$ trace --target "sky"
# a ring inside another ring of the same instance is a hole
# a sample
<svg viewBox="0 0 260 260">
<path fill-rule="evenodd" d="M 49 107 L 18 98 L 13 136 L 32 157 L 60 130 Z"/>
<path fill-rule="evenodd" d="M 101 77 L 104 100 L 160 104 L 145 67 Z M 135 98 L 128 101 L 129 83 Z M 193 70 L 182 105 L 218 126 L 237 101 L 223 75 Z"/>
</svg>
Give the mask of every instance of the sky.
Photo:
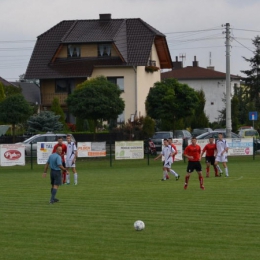
<svg viewBox="0 0 260 260">
<path fill-rule="evenodd" d="M 19 75 L 25 73 L 34 46 L 38 36 L 63 20 L 90 19 L 99 19 L 99 13 L 111 13 L 113 18 L 140 18 L 166 35 L 167 40 L 172 59 L 176 57 L 185 56 L 184 66 L 191 66 L 195 55 L 200 67 L 214 66 L 217 71 L 226 72 L 226 55 L 224 25 L 229 22 L 231 29 L 231 53 L 230 70 L 232 74 L 243 76 L 242 70 L 250 69 L 249 63 L 245 61 L 242 57 L 251 58 L 255 49 L 251 41 L 260 33 L 260 0 L 93 0 L 0 0 L 0 8 L 1 12 L 0 21 L 0 77 L 10 81 L 15 81 L 19 79 Z"/>
</svg>

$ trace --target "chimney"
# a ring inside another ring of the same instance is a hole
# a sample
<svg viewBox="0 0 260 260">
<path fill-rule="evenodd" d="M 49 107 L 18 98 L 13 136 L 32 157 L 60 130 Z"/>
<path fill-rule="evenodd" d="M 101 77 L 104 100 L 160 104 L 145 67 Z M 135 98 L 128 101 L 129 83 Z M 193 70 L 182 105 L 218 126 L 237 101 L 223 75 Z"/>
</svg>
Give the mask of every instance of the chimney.
<svg viewBox="0 0 260 260">
<path fill-rule="evenodd" d="M 198 67 L 199 63 L 200 62 L 196 61 L 196 56 L 194 56 L 193 67 Z"/>
<path fill-rule="evenodd" d="M 208 66 L 207 69 L 215 71 L 213 70 L 215 69 L 214 66 Z"/>
<path fill-rule="evenodd" d="M 173 61 L 172 64 L 172 70 L 179 69 L 183 68 L 183 62 L 182 61 L 178 61 L 178 56 L 176 56 L 176 61 Z"/>
<path fill-rule="evenodd" d="M 110 21 L 111 19 L 111 14 L 107 13 L 109 14 L 99 14 L 99 17 L 100 21 Z"/>
</svg>

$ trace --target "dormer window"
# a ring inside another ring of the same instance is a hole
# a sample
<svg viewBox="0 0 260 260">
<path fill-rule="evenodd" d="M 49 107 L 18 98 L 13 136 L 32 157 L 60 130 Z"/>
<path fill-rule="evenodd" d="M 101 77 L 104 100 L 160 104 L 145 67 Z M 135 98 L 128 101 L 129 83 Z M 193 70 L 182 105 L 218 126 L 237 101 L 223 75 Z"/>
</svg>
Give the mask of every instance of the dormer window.
<svg viewBox="0 0 260 260">
<path fill-rule="evenodd" d="M 111 56 L 111 44 L 98 44 L 98 56 L 101 57 Z"/>
<path fill-rule="evenodd" d="M 67 50 L 67 57 L 80 57 L 81 55 L 80 45 L 68 45 Z"/>
</svg>

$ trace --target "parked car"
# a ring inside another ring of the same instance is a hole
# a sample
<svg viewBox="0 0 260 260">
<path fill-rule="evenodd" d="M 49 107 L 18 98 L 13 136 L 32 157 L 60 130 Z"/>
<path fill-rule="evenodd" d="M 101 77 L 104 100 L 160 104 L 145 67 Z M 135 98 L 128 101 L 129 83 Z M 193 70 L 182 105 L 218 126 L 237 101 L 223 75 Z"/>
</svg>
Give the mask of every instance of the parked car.
<svg viewBox="0 0 260 260">
<path fill-rule="evenodd" d="M 154 144 L 156 148 L 156 151 L 161 151 L 162 149 L 162 139 L 169 138 L 173 138 L 173 132 L 169 131 L 158 131 L 160 132 L 155 132 L 155 133 L 151 139 Z"/>
<path fill-rule="evenodd" d="M 65 142 L 67 134 L 45 133 L 47 134 L 38 134 L 31 137 L 20 143 L 25 145 L 25 155 L 27 156 L 31 156 L 31 148 L 32 150 L 32 154 L 33 156 L 37 156 L 37 142 L 56 142 L 58 137 L 62 137 Z M 75 139 L 72 134 L 71 137 L 73 138 L 71 138 L 74 143 L 75 141 Z"/>
<path fill-rule="evenodd" d="M 183 140 L 183 148 L 185 148 L 188 144 L 188 140 L 191 139 L 192 136 L 190 132 L 186 130 L 174 130 L 173 133 L 173 138 L 177 139 L 182 138 Z"/>
<path fill-rule="evenodd" d="M 251 126 L 242 126 L 237 130 L 241 131 L 239 130 L 250 129 L 255 129 Z"/>
<path fill-rule="evenodd" d="M 253 129 L 243 129 L 239 131 L 238 135 L 242 138 L 257 138 L 257 139 L 259 138 L 259 134 L 257 130 Z"/>
<path fill-rule="evenodd" d="M 223 133 L 223 137 L 226 138 L 226 131 L 213 131 L 209 133 L 204 133 L 196 137 L 198 139 L 210 139 L 208 138 L 212 137 L 216 139 L 218 138 L 218 133 Z M 231 133 L 231 138 L 239 138 L 240 140 L 240 136 L 232 132 Z"/>
<path fill-rule="evenodd" d="M 214 131 L 210 128 L 197 128 L 193 129 L 193 130 L 191 134 L 194 138 L 195 137 L 204 133 L 210 132 Z"/>
</svg>

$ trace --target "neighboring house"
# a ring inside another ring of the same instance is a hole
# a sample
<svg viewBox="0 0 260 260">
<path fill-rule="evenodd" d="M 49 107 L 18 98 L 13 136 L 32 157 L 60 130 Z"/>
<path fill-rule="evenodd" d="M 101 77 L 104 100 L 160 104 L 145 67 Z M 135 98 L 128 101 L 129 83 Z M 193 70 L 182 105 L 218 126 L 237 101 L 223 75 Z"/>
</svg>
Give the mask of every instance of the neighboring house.
<svg viewBox="0 0 260 260">
<path fill-rule="evenodd" d="M 19 81 L 15 82 L 10 82 L 0 77 L 0 82 L 5 86 L 9 86 L 20 87 L 22 91 L 22 95 L 24 96 L 25 100 L 29 102 L 31 104 L 40 106 L 41 102 L 40 93 L 40 89 L 38 85 L 32 82 L 23 82 Z"/>
<path fill-rule="evenodd" d="M 161 33 L 140 19 L 111 19 L 111 14 L 100 14 L 100 19 L 94 20 L 79 20 L 63 21 L 53 27 L 38 37 L 36 44 L 25 75 L 25 79 L 39 79 L 42 102 L 42 107 L 49 108 L 54 97 L 58 97 L 63 108 L 67 113 L 67 121 L 73 123 L 74 119 L 68 112 L 65 101 L 67 97 L 74 89 L 78 84 L 90 78 L 102 75 L 119 86 L 123 90 L 122 97 L 125 101 L 125 108 L 124 113 L 117 119 L 120 121 L 125 121 L 130 118 L 131 114 L 135 114 L 138 116 L 145 115 L 145 100 L 150 89 L 156 81 L 160 81 L 160 69 L 172 68 L 172 63 L 165 35 Z"/>
<path fill-rule="evenodd" d="M 161 73 L 161 78 L 164 79 L 169 78 L 173 78 L 177 79 L 180 83 L 184 83 L 188 85 L 192 88 L 196 90 L 204 90 L 206 102 L 204 110 L 209 119 L 210 122 L 218 121 L 220 116 L 219 111 L 225 107 L 223 100 L 225 98 L 226 86 L 226 74 L 222 72 L 215 71 L 213 67 L 203 68 L 198 66 L 198 62 L 195 57 L 193 62 L 193 66 L 182 67 L 182 62 L 178 61 L 176 56 L 176 60 L 173 64 L 173 69 L 167 72 Z M 231 75 L 231 94 L 235 93 L 234 92 L 234 86 L 240 86 L 240 81 L 241 77 L 237 76 Z"/>
<path fill-rule="evenodd" d="M 22 93 L 25 99 L 30 103 L 34 105 L 36 105 L 40 106 L 41 102 L 40 89 L 39 85 L 35 84 L 37 83 L 22 81 L 18 81 L 16 82 L 9 82 L 13 85 L 21 88 L 22 89 Z"/>
</svg>

